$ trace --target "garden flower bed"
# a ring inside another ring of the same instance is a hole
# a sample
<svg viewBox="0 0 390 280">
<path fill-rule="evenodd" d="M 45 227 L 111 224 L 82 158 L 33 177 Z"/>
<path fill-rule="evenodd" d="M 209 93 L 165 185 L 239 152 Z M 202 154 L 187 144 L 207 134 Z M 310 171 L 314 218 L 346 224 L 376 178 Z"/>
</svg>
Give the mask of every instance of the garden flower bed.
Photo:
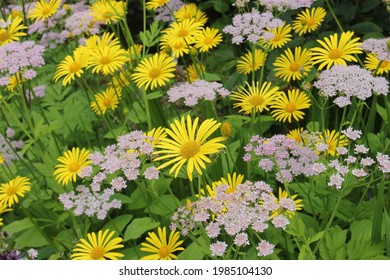
<svg viewBox="0 0 390 280">
<path fill-rule="evenodd" d="M 311 0 L 229 0 L 189 1 L 174 0 L 126 1 L 103 0 L 91 1 L 40 0 L 36 1 L 1 1 L 0 30 L 0 259 L 87 260 L 103 259 L 120 260 L 255 260 L 390 259 L 390 194 L 389 187 L 390 159 L 389 122 L 390 118 L 389 85 L 390 59 L 390 5 L 389 1 Z"/>
</svg>

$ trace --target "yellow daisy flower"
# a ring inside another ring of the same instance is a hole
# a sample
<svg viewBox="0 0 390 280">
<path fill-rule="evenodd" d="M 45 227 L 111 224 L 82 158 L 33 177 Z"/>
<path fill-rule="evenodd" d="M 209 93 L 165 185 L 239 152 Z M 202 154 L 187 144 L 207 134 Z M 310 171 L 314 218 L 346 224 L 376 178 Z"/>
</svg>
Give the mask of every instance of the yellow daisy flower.
<svg viewBox="0 0 390 280">
<path fill-rule="evenodd" d="M 236 68 L 238 72 L 244 74 L 248 74 L 252 72 L 257 70 L 264 65 L 266 58 L 266 54 L 263 50 L 256 49 L 255 52 L 254 59 L 252 51 L 248 51 L 248 53 L 243 56 L 240 57 L 237 63 L 237 64 Z"/>
<path fill-rule="evenodd" d="M 295 129 L 291 130 L 286 136 L 286 137 L 294 140 L 298 142 L 299 143 L 305 143 L 306 141 L 306 136 L 304 132 L 304 128 L 302 127 L 303 128 Z"/>
<path fill-rule="evenodd" d="M 155 146 L 162 140 L 160 139 L 166 138 L 167 134 L 165 130 L 165 128 L 160 126 L 161 127 L 154 128 L 146 133 L 146 136 L 150 137 L 152 139 L 146 141 L 149 142 L 153 145 L 151 146 Z"/>
<path fill-rule="evenodd" d="M 341 147 L 347 146 L 348 142 L 348 141 L 345 137 L 345 135 L 338 132 L 334 130 L 331 131 L 328 129 L 324 132 L 325 136 L 320 134 L 320 142 L 324 143 L 328 145 L 328 149 L 327 153 L 331 155 L 332 156 L 336 156 L 337 152 L 336 148 Z"/>
<path fill-rule="evenodd" d="M 21 36 L 26 36 L 27 34 L 21 30 L 28 28 L 23 24 L 23 18 L 19 17 L 14 18 L 10 15 L 7 19 L 7 21 L 0 19 L 0 46 L 7 44 L 14 41 L 19 41 Z"/>
<path fill-rule="evenodd" d="M 218 29 L 206 27 L 206 29 L 203 29 L 202 33 L 198 34 L 195 38 L 195 47 L 199 49 L 200 52 L 206 52 L 215 47 L 222 41 L 222 36 Z"/>
<path fill-rule="evenodd" d="M 87 67 L 89 63 L 91 54 L 90 50 L 86 48 L 78 48 L 73 51 L 73 56 L 67 55 L 64 60 L 60 62 L 54 75 L 53 79 L 56 83 L 61 77 L 64 77 L 62 84 L 64 86 L 71 83 L 75 78 L 76 76 L 80 78 L 84 71 L 83 69 Z"/>
<path fill-rule="evenodd" d="M 60 7 L 61 1 L 59 0 L 51 0 L 48 2 L 45 0 L 39 0 L 28 12 L 27 17 L 36 21 L 42 20 L 43 21 L 56 13 Z"/>
<path fill-rule="evenodd" d="M 295 199 L 299 196 L 296 194 L 289 197 L 288 193 L 286 191 L 279 187 L 278 192 L 278 198 L 275 198 L 275 204 L 279 204 L 281 200 L 289 198 L 293 200 L 295 207 L 296 211 L 299 211 L 303 209 L 302 199 Z M 292 218 L 295 214 L 295 211 L 291 211 L 286 209 L 282 207 L 281 207 L 271 212 L 270 220 L 276 216 L 281 214 L 285 214 L 288 218 Z"/>
<path fill-rule="evenodd" d="M 291 79 L 295 81 L 296 80 L 300 80 L 308 75 L 308 74 L 312 68 L 311 55 L 309 50 L 305 49 L 302 50 L 300 46 L 294 49 L 294 55 L 290 48 L 286 49 L 283 54 L 282 54 L 274 61 L 273 65 L 275 68 L 275 76 L 280 78 L 289 83 Z"/>
<path fill-rule="evenodd" d="M 189 53 L 190 49 L 189 50 L 188 43 L 183 39 L 177 38 L 173 38 L 169 35 L 166 34 L 161 37 L 160 45 L 161 49 L 167 53 L 171 53 L 172 57 L 178 58 L 184 56 L 184 55 Z"/>
<path fill-rule="evenodd" d="M 130 47 L 128 50 L 129 55 L 132 60 L 136 60 L 136 59 L 140 58 L 143 46 L 140 44 L 133 44 L 135 45 L 131 46 Z"/>
<path fill-rule="evenodd" d="M 52 175 L 56 175 L 57 182 L 63 185 L 67 185 L 71 181 L 76 182 L 76 177 L 83 167 L 87 166 L 92 162 L 87 158 L 89 158 L 90 152 L 84 148 L 80 152 L 80 148 L 73 148 L 70 150 L 66 151 L 63 156 L 58 157 L 57 160 L 61 163 L 55 166 L 56 169 Z"/>
<path fill-rule="evenodd" d="M 98 22 L 102 22 L 105 24 L 109 24 L 119 22 L 120 18 L 124 16 L 126 12 L 126 1 L 106 0 L 100 0 L 93 3 L 90 8 L 90 11 L 89 15 L 94 19 L 92 20 Z"/>
<path fill-rule="evenodd" d="M 158 235 L 153 232 L 149 232 L 146 238 L 146 242 L 141 243 L 140 251 L 154 253 L 146 256 L 140 259 L 142 260 L 170 260 L 178 258 L 173 252 L 185 250 L 183 247 L 178 247 L 185 241 L 179 240 L 180 236 L 179 232 L 171 231 L 168 240 L 167 239 L 166 227 L 160 228 L 159 226 L 158 231 Z"/>
<path fill-rule="evenodd" d="M 346 65 L 346 61 L 348 62 L 352 61 L 356 62 L 358 60 L 353 56 L 356 54 L 362 53 L 360 38 L 353 38 L 354 32 L 349 31 L 347 32 L 343 32 L 340 36 L 336 33 L 337 34 L 330 35 L 330 38 L 324 38 L 324 40 L 316 40 L 322 47 L 316 47 L 311 49 L 312 55 L 311 59 L 314 64 L 319 64 L 318 71 L 324 68 L 328 69 L 335 65 Z"/>
<path fill-rule="evenodd" d="M 88 68 L 92 67 L 92 73 L 100 73 L 104 75 L 113 75 L 116 71 L 121 70 L 123 66 L 129 59 L 128 53 L 118 45 L 112 45 L 110 46 L 104 46 L 100 47 L 95 51 L 91 53 L 91 58 L 89 63 Z"/>
<path fill-rule="evenodd" d="M 128 70 L 123 70 L 125 71 L 116 72 L 114 76 L 112 76 L 112 79 L 110 83 L 109 82 L 109 86 L 113 87 L 118 91 L 122 91 L 122 89 L 129 86 L 130 85 L 131 77 L 131 72 Z"/>
<path fill-rule="evenodd" d="M 222 184 L 230 186 L 229 187 L 226 191 L 227 194 L 234 192 L 239 184 L 242 184 L 244 180 L 244 175 L 234 172 L 232 176 L 229 172 L 226 179 L 222 177 L 219 181 L 213 182 L 211 186 L 207 185 L 206 186 L 206 191 L 202 189 L 201 188 L 201 193 L 202 195 L 206 195 L 212 198 L 214 198 L 216 193 L 216 188 Z"/>
<path fill-rule="evenodd" d="M 111 109 L 113 111 L 117 108 L 121 98 L 121 92 L 117 91 L 117 89 L 110 87 L 101 93 L 94 96 L 95 101 L 92 101 L 90 105 L 91 106 L 93 111 L 98 115 L 103 114 L 103 115 L 106 113 L 107 109 Z"/>
<path fill-rule="evenodd" d="M 31 190 L 30 183 L 30 179 L 26 177 L 17 176 L 17 177 L 13 179 L 6 183 L 1 184 L 0 191 L 0 205 L 5 205 L 9 207 L 19 202 L 18 197 L 24 197 L 25 193 L 26 192 Z"/>
<path fill-rule="evenodd" d="M 174 73 L 175 72 L 177 63 L 174 58 L 169 56 L 164 53 L 157 53 L 152 56 L 143 59 L 140 63 L 135 69 L 132 77 L 138 88 L 145 87 L 145 91 L 149 88 L 153 90 L 159 86 L 165 86 L 168 81 L 175 76 Z"/>
<path fill-rule="evenodd" d="M 369 53 L 366 58 L 364 62 L 365 62 L 364 67 L 365 65 L 365 68 L 373 72 L 375 71 L 375 73 L 380 75 L 389 73 L 390 71 L 390 61 L 386 60 L 380 61 L 374 54 L 370 53 Z"/>
<path fill-rule="evenodd" d="M 277 96 L 271 106 L 272 110 L 271 114 L 275 119 L 277 121 L 284 122 L 288 121 L 290 124 L 293 118 L 296 122 L 303 118 L 304 114 L 305 113 L 301 110 L 310 108 L 310 99 L 307 94 L 297 89 L 289 90 L 288 89 L 288 93 L 282 92 Z"/>
<path fill-rule="evenodd" d="M 283 47 L 284 45 L 290 41 L 291 41 L 291 36 L 292 38 L 291 31 L 292 29 L 290 24 L 284 24 L 286 25 L 279 26 L 276 28 L 270 31 L 273 35 L 273 38 L 269 40 L 261 39 L 260 38 L 260 43 L 273 50 L 274 49 Z"/>
<path fill-rule="evenodd" d="M 18 73 L 17 73 L 14 75 L 9 76 L 9 82 L 7 88 L 10 92 L 14 92 L 15 87 L 19 88 L 26 80 Z"/>
<path fill-rule="evenodd" d="M 261 114 L 265 110 L 269 111 L 269 106 L 273 103 L 276 96 L 280 94 L 279 87 L 273 85 L 269 82 L 264 82 L 259 88 L 259 83 L 252 82 L 252 86 L 247 83 L 248 90 L 241 86 L 238 89 L 238 91 L 233 91 L 230 97 L 232 100 L 237 101 L 234 105 L 234 108 L 239 107 L 242 109 L 238 112 L 244 112 L 244 114 L 248 114 L 260 112 Z"/>
<path fill-rule="evenodd" d="M 11 208 L 7 208 L 9 207 L 5 204 L 0 203 L 0 215 L 1 215 L 6 212 L 12 211 L 12 209 Z M 3 218 L 0 217 L 0 226 L 4 225 L 3 224 Z"/>
<path fill-rule="evenodd" d="M 209 163 L 212 161 L 206 156 L 209 155 L 218 153 L 225 145 L 221 143 L 227 138 L 223 137 L 217 137 L 207 141 L 207 138 L 220 127 L 220 123 L 213 119 L 207 119 L 198 127 L 199 118 L 196 118 L 193 123 L 189 115 L 186 117 L 182 117 L 180 121 L 176 120 L 170 125 L 171 129 L 165 129 L 169 137 L 162 138 L 159 144 L 155 146 L 159 150 L 154 153 L 161 155 L 156 158 L 155 161 L 170 159 L 158 167 L 158 169 L 162 169 L 170 165 L 174 164 L 170 169 L 169 173 L 175 172 L 175 176 L 176 178 L 183 165 L 187 163 L 187 173 L 188 177 L 192 182 L 194 169 L 196 169 L 199 174 L 202 174 L 202 169 L 206 168 L 205 162 Z"/>
<path fill-rule="evenodd" d="M 207 22 L 207 18 L 205 14 L 205 13 L 198 9 L 197 5 L 193 3 L 189 3 L 189 4 L 184 5 L 174 13 L 174 16 L 177 21 L 183 21 L 187 19 L 194 18 L 196 22 L 198 22 L 202 24 L 203 25 Z"/>
<path fill-rule="evenodd" d="M 101 47 L 105 47 L 120 46 L 120 42 L 118 38 L 116 36 L 114 39 L 115 34 L 113 33 L 106 32 L 100 37 L 97 35 L 90 36 L 85 42 L 85 46 L 81 46 L 84 48 L 88 48 L 90 50 L 95 51 L 99 49 Z"/>
<path fill-rule="evenodd" d="M 186 72 L 187 80 L 190 82 L 192 82 L 199 79 L 199 74 L 198 72 L 204 73 L 206 70 L 205 66 L 203 65 L 198 64 L 196 65 L 192 64 L 187 67 Z"/>
<path fill-rule="evenodd" d="M 147 2 L 146 3 L 146 8 L 149 10 L 154 10 L 165 5 L 169 2 L 171 1 L 169 0 L 151 0 Z"/>
<path fill-rule="evenodd" d="M 120 243 L 124 240 L 120 237 L 112 238 L 116 231 L 111 231 L 107 229 L 103 232 L 101 229 L 97 234 L 94 232 L 86 234 L 88 240 L 84 239 L 80 239 L 80 243 L 76 244 L 74 249 L 72 251 L 71 260 L 104 260 L 106 259 L 117 260 L 125 256 L 119 252 L 111 252 L 116 249 L 122 248 L 125 246 Z"/>
<path fill-rule="evenodd" d="M 308 8 L 301 12 L 293 22 L 293 28 L 296 33 L 301 36 L 301 35 L 312 32 L 318 28 L 324 20 L 326 13 L 325 9 L 321 7 L 318 7 L 310 9 Z"/>
<path fill-rule="evenodd" d="M 168 38 L 169 38 L 169 45 L 173 44 L 177 41 L 183 41 L 183 39 L 186 44 L 191 44 L 194 42 L 194 38 L 200 34 L 202 29 L 202 24 L 198 22 L 196 22 L 194 18 L 190 18 L 180 22 L 175 22 L 171 23 L 169 27 L 162 31 L 163 34 Z"/>
</svg>

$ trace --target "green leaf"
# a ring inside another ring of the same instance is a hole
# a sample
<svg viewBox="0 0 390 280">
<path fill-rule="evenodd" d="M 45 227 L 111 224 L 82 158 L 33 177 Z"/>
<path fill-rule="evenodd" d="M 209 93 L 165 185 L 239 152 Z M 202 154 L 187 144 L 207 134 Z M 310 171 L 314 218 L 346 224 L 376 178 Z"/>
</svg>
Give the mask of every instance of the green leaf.
<svg viewBox="0 0 390 280">
<path fill-rule="evenodd" d="M 378 0 L 371 0 L 367 1 L 362 1 L 360 7 L 360 12 L 365 13 L 370 11 L 374 9 L 381 4 L 382 1 Z"/>
<path fill-rule="evenodd" d="M 2 228 L 4 229 L 1 229 L 5 232 L 12 233 L 16 233 L 33 227 L 34 226 L 30 219 L 29 218 L 25 218 L 25 219 L 20 220 L 12 222 L 12 223 Z"/>
<path fill-rule="evenodd" d="M 220 81 L 221 79 L 220 75 L 212 73 L 205 73 L 205 80 L 211 82 L 216 81 Z"/>
<path fill-rule="evenodd" d="M 163 96 L 163 93 L 159 91 L 155 92 L 154 92 L 147 95 L 147 99 L 149 100 L 156 99 L 161 98 L 159 97 Z"/>
<path fill-rule="evenodd" d="M 389 258 L 390 256 L 390 219 L 389 215 L 385 209 L 384 216 L 384 224 L 386 239 L 386 254 Z"/>
<path fill-rule="evenodd" d="M 301 249 L 298 256 L 298 260 L 315 260 L 316 258 L 312 251 L 308 245 L 303 245 L 301 248 Z"/>
<path fill-rule="evenodd" d="M 196 240 L 196 241 L 190 244 L 184 251 L 179 254 L 177 259 L 180 260 L 201 260 L 203 259 L 205 255 L 209 255 L 211 252 L 209 248 L 210 245 L 209 242 L 210 241 L 206 242 L 204 238 L 200 237 Z"/>
<path fill-rule="evenodd" d="M 385 122 L 388 123 L 388 118 L 386 109 L 378 104 L 376 104 L 376 108 L 378 113 Z"/>
<path fill-rule="evenodd" d="M 172 195 L 163 195 L 154 202 L 149 208 L 151 213 L 159 215 L 164 216 L 171 213 L 177 208 L 177 205 L 180 205 L 180 201 L 175 197 L 172 197 Z"/>
<path fill-rule="evenodd" d="M 159 226 L 160 224 L 159 222 L 155 222 L 155 221 L 148 217 L 143 217 L 145 218 L 138 218 L 133 220 L 127 228 L 124 237 L 124 241 L 133 240 L 131 239 L 136 239 L 142 236 L 145 232 L 155 228 Z"/>
<path fill-rule="evenodd" d="M 18 248 L 26 248 L 31 247 L 35 248 L 44 246 L 49 244 L 39 231 L 38 229 L 34 228 L 30 228 L 15 239 L 15 247 Z"/>
<path fill-rule="evenodd" d="M 327 233 L 326 231 L 325 238 L 320 246 L 320 254 L 323 259 L 328 260 L 342 260 L 346 258 L 346 250 L 345 246 L 347 234 L 348 230 L 343 230 L 337 226 L 332 228 L 330 228 Z"/>
<path fill-rule="evenodd" d="M 376 23 L 368 22 L 360 22 L 362 23 L 358 23 L 352 26 L 350 29 L 355 31 L 356 33 L 365 34 L 372 32 L 382 32 L 382 28 L 375 24 Z"/>
<path fill-rule="evenodd" d="M 114 230 L 118 233 L 122 232 L 122 231 L 128 224 L 131 220 L 133 216 L 134 215 L 128 214 L 124 215 L 122 215 L 117 217 L 105 224 L 103 228 L 102 229 L 103 231 L 107 229 Z"/>
</svg>

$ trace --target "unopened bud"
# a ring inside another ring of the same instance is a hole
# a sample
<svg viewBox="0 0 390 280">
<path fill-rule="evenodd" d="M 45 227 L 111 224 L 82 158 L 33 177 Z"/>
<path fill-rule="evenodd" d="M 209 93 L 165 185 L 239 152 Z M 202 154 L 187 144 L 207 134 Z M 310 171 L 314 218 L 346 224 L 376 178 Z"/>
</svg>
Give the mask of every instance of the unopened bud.
<svg viewBox="0 0 390 280">
<path fill-rule="evenodd" d="M 220 129 L 221 129 L 221 133 L 223 137 L 230 137 L 233 131 L 233 126 L 228 122 L 223 122 Z"/>
<path fill-rule="evenodd" d="M 190 52 L 189 52 L 191 56 L 197 56 L 198 54 L 198 50 L 196 48 L 192 47 L 190 48 Z"/>
</svg>

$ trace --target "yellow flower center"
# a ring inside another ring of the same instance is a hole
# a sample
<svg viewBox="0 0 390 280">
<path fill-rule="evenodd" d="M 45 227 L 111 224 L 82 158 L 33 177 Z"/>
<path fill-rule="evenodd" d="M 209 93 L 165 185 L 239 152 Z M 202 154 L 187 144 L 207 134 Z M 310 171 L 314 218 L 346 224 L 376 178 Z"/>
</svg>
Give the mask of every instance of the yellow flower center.
<svg viewBox="0 0 390 280">
<path fill-rule="evenodd" d="M 333 50 L 329 52 L 329 58 L 332 59 L 337 59 L 341 57 L 342 53 L 341 51 L 337 49 L 333 49 Z"/>
<path fill-rule="evenodd" d="M 69 67 L 69 71 L 70 73 L 74 73 L 78 72 L 81 68 L 81 64 L 77 62 L 74 62 L 70 64 Z"/>
<path fill-rule="evenodd" d="M 46 15 L 50 14 L 51 10 L 49 6 L 48 6 L 46 7 L 45 7 L 41 10 L 42 16 L 48 16 Z"/>
<path fill-rule="evenodd" d="M 103 104 L 105 107 L 109 107 L 111 104 L 111 99 L 109 98 L 105 98 L 103 102 Z"/>
<path fill-rule="evenodd" d="M 153 79 L 158 78 L 160 76 L 161 72 L 162 71 L 158 68 L 152 68 L 149 72 L 149 77 Z"/>
<path fill-rule="evenodd" d="M 8 32 L 6 31 L 8 30 L 2 29 L 4 30 L 0 30 L 0 42 L 4 42 L 10 39 L 10 36 Z"/>
<path fill-rule="evenodd" d="M 110 11 L 107 11 L 103 13 L 102 16 L 104 19 L 110 19 L 113 15 L 114 14 Z"/>
<path fill-rule="evenodd" d="M 263 97 L 261 96 L 252 96 L 249 100 L 250 105 L 255 107 L 256 106 L 261 106 L 264 102 L 265 101 Z"/>
<path fill-rule="evenodd" d="M 192 16 L 190 12 L 187 11 L 183 13 L 182 16 L 183 19 L 187 19 L 191 17 Z"/>
<path fill-rule="evenodd" d="M 164 246 L 160 247 L 159 251 L 158 255 L 159 254 L 161 258 L 165 258 L 169 256 L 170 251 L 168 246 Z"/>
<path fill-rule="evenodd" d="M 17 194 L 18 189 L 17 186 L 11 186 L 13 187 L 9 187 L 6 192 L 6 194 L 9 196 L 13 196 L 16 192 Z"/>
<path fill-rule="evenodd" d="M 69 164 L 68 168 L 71 173 L 73 173 L 77 172 L 80 168 L 80 165 L 76 162 L 72 162 L 74 163 Z"/>
<path fill-rule="evenodd" d="M 390 64 L 389 66 L 390 62 L 386 60 L 384 60 L 383 62 L 382 60 L 381 66 L 380 64 L 379 68 L 386 68 L 390 66 Z"/>
<path fill-rule="evenodd" d="M 200 146 L 198 142 L 194 141 L 188 141 L 181 147 L 180 152 L 180 154 L 183 158 L 187 159 L 192 157 L 196 155 L 200 150 Z"/>
<path fill-rule="evenodd" d="M 177 36 L 180 37 L 184 37 L 189 33 L 188 30 L 184 29 L 182 29 L 178 31 Z"/>
<path fill-rule="evenodd" d="M 213 39 L 210 37 L 206 37 L 204 40 L 204 44 L 207 45 L 211 45 L 213 43 Z"/>
<path fill-rule="evenodd" d="M 285 112 L 292 113 L 296 110 L 296 105 L 294 103 L 291 103 L 287 104 L 285 110 L 287 111 Z"/>
<path fill-rule="evenodd" d="M 310 27 L 314 25 L 315 25 L 315 19 L 311 18 L 309 19 L 307 19 L 306 24 L 309 28 Z"/>
<path fill-rule="evenodd" d="M 297 72 L 299 69 L 299 65 L 295 62 L 294 62 L 290 65 L 289 70 L 293 72 Z"/>
<path fill-rule="evenodd" d="M 90 253 L 90 256 L 92 260 L 97 260 L 101 259 L 104 255 L 105 254 L 105 250 L 104 247 L 98 246 L 94 248 L 93 248 Z"/>
<path fill-rule="evenodd" d="M 272 40 L 273 42 L 277 42 L 281 40 L 282 36 L 279 34 L 274 34 L 274 36 Z"/>
<path fill-rule="evenodd" d="M 101 56 L 100 63 L 104 65 L 105 65 L 110 63 L 111 61 L 110 57 L 104 56 L 102 58 Z"/>
</svg>

